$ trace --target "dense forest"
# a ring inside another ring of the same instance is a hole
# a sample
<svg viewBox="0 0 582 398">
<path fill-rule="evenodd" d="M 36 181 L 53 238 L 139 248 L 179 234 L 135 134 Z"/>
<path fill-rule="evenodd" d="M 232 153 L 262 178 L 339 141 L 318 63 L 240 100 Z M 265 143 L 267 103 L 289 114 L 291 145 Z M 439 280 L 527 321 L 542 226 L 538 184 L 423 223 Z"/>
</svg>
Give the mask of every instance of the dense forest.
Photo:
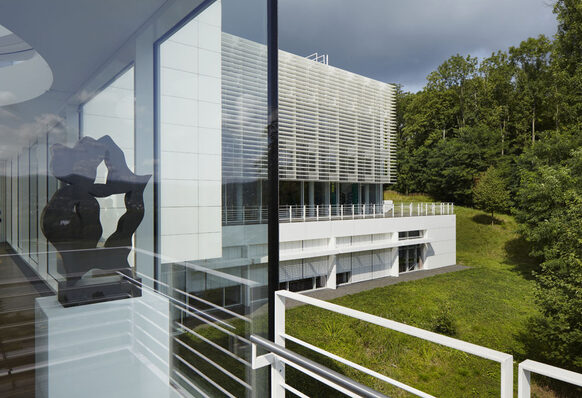
<svg viewBox="0 0 582 398">
<path fill-rule="evenodd" d="M 559 0 L 553 5 L 559 28 L 553 38 L 542 36 L 525 39 L 518 46 L 496 52 L 484 59 L 461 55 L 453 55 L 428 76 L 425 88 L 418 93 L 397 92 L 399 179 L 395 188 L 402 193 L 425 192 L 438 199 L 481 208 L 494 216 L 495 212 L 511 212 L 519 223 L 522 235 L 531 245 L 531 255 L 539 259 L 539 267 L 534 272 L 539 315 L 531 318 L 530 357 L 582 372 L 582 2 L 578 0 Z"/>
</svg>

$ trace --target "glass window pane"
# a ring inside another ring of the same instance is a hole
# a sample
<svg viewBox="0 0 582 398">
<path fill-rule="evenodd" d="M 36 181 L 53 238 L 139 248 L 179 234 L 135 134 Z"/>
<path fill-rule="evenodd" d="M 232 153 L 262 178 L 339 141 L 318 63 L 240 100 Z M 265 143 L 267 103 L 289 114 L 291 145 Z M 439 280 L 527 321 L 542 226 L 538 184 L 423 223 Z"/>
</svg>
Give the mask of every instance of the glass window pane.
<svg viewBox="0 0 582 398">
<path fill-rule="evenodd" d="M 18 2 L 3 5 L 0 15 L 0 40 L 20 50 L 0 56 L 0 116 L 1 147 L 0 153 L 0 252 L 1 342 L 0 369 L 11 369 L 5 376 L 0 370 L 0 395 L 71 398 L 130 397 L 265 396 L 268 387 L 267 370 L 251 370 L 250 333 L 266 335 L 267 275 L 267 199 L 266 195 L 267 147 L 266 1 L 215 0 L 164 1 L 135 2 L 35 2 L 35 7 Z M 222 211 L 233 208 L 234 219 Z"/>
</svg>

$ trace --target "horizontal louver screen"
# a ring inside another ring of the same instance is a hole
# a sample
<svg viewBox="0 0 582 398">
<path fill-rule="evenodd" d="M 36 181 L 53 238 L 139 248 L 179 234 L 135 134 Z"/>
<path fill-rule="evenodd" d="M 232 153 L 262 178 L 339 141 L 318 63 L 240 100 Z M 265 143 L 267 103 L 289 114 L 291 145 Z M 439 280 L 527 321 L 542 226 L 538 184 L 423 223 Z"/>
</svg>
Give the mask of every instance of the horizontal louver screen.
<svg viewBox="0 0 582 398">
<path fill-rule="evenodd" d="M 279 144 L 280 178 L 286 180 L 300 180 L 375 183 L 392 183 L 396 181 L 395 134 L 395 86 L 374 80 L 318 62 L 285 52 L 279 51 L 279 116 L 280 140 Z M 265 127 L 267 123 L 266 107 L 267 91 L 266 83 L 267 61 L 266 46 L 227 34 L 222 36 L 223 155 L 223 177 L 231 179 L 266 178 L 267 166 L 266 148 L 267 134 Z"/>
</svg>

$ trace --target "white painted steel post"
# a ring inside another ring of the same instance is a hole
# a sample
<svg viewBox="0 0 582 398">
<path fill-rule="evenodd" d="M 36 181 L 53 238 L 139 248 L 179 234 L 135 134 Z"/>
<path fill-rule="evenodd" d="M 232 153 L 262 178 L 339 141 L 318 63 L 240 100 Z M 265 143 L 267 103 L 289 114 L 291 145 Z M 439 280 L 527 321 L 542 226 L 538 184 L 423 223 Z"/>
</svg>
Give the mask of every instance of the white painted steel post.
<svg viewBox="0 0 582 398">
<path fill-rule="evenodd" d="M 510 356 L 501 362 L 501 385 L 500 398 L 513 398 L 513 358 L 514 357 Z"/>
<path fill-rule="evenodd" d="M 435 213 L 435 203 L 432 203 L 432 214 L 434 217 Z"/>
<path fill-rule="evenodd" d="M 366 206 L 367 205 L 363 204 L 363 208 L 362 212 L 363 214 L 363 218 L 365 218 L 366 212 Z"/>
<path fill-rule="evenodd" d="M 530 386 L 531 380 L 531 375 L 530 371 L 526 370 L 521 362 L 518 367 L 518 398 L 530 398 L 531 394 L 531 390 Z"/>
<path fill-rule="evenodd" d="M 275 317 L 274 334 L 275 339 L 274 343 L 284 347 L 285 345 L 285 340 L 282 336 L 285 334 L 285 298 L 275 293 L 274 313 Z M 275 360 L 271 367 L 271 397 L 278 398 L 285 398 L 285 388 L 283 387 L 285 382 L 285 368 L 284 363 L 275 357 Z"/>
<path fill-rule="evenodd" d="M 242 206 L 242 223 L 244 226 L 245 222 L 245 208 L 246 207 Z"/>
<path fill-rule="evenodd" d="M 340 217 L 342 221 L 343 219 L 343 212 L 344 214 L 343 209 L 343 203 L 340 207 Z"/>
<path fill-rule="evenodd" d="M 376 218 L 376 208 L 374 203 L 373 206 L 373 218 Z"/>
<path fill-rule="evenodd" d="M 316 220 L 319 221 L 319 205 L 317 205 L 316 208 Z"/>
<path fill-rule="evenodd" d="M 413 206 L 412 201 L 409 206 L 409 216 L 412 216 L 412 212 Z"/>
<path fill-rule="evenodd" d="M 262 222 L 262 206 L 259 206 L 259 224 L 263 223 Z"/>
<path fill-rule="evenodd" d="M 289 221 L 291 224 L 292 220 L 292 208 L 293 207 L 289 206 Z"/>
<path fill-rule="evenodd" d="M 351 209 L 352 215 L 352 219 L 354 219 L 355 215 L 354 210 L 354 206 L 352 203 Z"/>
<path fill-rule="evenodd" d="M 328 205 L 328 212 L 329 220 L 331 220 L 332 216 L 332 206 L 330 205 Z"/>
<path fill-rule="evenodd" d="M 306 205 L 304 205 L 303 208 L 303 220 L 305 223 L 306 219 Z"/>
</svg>

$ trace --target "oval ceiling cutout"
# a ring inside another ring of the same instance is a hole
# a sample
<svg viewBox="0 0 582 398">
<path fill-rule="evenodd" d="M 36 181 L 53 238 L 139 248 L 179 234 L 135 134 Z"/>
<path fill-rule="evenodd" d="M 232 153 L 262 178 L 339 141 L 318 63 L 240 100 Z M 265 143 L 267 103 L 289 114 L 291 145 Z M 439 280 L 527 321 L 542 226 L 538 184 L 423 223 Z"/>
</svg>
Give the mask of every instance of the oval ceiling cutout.
<svg viewBox="0 0 582 398">
<path fill-rule="evenodd" d="M 10 105 L 30 100 L 39 96 L 49 90 L 53 82 L 53 75 L 50 67 L 40 54 L 37 53 L 31 46 L 9 30 L 0 25 L 0 106 Z"/>
</svg>

